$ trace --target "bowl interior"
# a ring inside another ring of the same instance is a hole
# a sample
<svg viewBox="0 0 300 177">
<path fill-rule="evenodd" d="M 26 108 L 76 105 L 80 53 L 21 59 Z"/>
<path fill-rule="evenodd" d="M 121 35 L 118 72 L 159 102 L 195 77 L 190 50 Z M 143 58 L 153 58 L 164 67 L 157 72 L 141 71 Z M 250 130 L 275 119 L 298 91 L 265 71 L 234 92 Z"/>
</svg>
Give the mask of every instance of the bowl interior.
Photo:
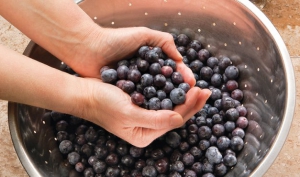
<svg viewBox="0 0 300 177">
<path fill-rule="evenodd" d="M 104 27 L 109 27 L 113 28 L 120 27 L 145 26 L 150 28 L 167 32 L 184 33 L 193 38 L 200 40 L 205 47 L 215 56 L 225 55 L 231 58 L 234 64 L 238 66 L 241 72 L 239 80 L 240 87 L 244 92 L 244 105 L 248 110 L 249 127 L 246 132 L 244 148 L 238 157 L 238 164 L 226 176 L 261 176 L 272 163 L 282 146 L 289 129 L 294 109 L 293 94 L 295 96 L 293 72 L 290 59 L 283 42 L 274 27 L 258 9 L 249 2 L 230 0 L 226 1 L 214 0 L 201 0 L 197 1 L 183 0 L 134 0 L 130 1 L 118 0 L 109 1 L 99 0 L 84 0 L 78 4 L 95 22 Z M 21 162 L 30 176 L 59 176 L 59 164 L 62 160 L 55 138 L 52 125 L 45 109 L 9 102 L 9 124 L 14 145 Z M 32 41 L 23 54 L 58 69 L 61 62 L 55 57 Z"/>
</svg>

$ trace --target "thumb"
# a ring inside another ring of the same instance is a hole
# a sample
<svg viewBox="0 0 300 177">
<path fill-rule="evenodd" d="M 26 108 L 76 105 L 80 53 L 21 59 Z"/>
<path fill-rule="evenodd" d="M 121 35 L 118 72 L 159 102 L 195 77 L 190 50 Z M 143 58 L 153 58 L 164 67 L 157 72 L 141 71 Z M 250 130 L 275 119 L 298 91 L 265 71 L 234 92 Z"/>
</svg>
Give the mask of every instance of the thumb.
<svg viewBox="0 0 300 177">
<path fill-rule="evenodd" d="M 184 120 L 182 116 L 178 113 L 173 111 L 167 110 L 157 110 L 159 111 L 151 110 L 147 110 L 142 108 L 137 110 L 139 112 L 137 112 L 132 115 L 136 115 L 135 122 L 135 126 L 150 129 L 160 130 L 161 129 L 173 129 L 181 126 L 184 124 Z"/>
</svg>

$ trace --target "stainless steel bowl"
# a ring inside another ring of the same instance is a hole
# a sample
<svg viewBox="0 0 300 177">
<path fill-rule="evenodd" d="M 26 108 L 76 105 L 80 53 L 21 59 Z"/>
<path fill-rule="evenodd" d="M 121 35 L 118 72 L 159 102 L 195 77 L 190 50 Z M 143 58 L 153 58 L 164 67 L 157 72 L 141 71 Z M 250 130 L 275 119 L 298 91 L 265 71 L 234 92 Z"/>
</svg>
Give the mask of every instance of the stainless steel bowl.
<svg viewBox="0 0 300 177">
<path fill-rule="evenodd" d="M 289 54 L 283 41 L 276 29 L 263 13 L 247 0 L 156 0 L 149 1 L 145 0 L 112 0 L 108 1 L 102 0 L 84 0 L 77 3 L 98 24 L 105 27 L 117 27 L 144 26 L 163 31 L 179 33 L 185 33 L 191 37 L 199 39 L 215 56 L 225 55 L 229 56 L 241 71 L 239 82 L 245 96 L 243 105 L 248 108 L 249 127 L 247 128 L 244 148 L 238 157 L 238 164 L 230 170 L 227 176 L 262 176 L 274 161 L 285 141 L 292 121 L 295 104 L 295 78 Z M 9 125 L 14 146 L 22 164 L 30 176 L 59 176 L 59 165 L 62 160 L 55 141 L 52 126 L 43 109 L 10 102 L 9 107 Z M 28 46 L 24 54 L 46 64 L 56 68 L 60 65 L 60 61 L 39 46 L 31 42 Z"/>
</svg>

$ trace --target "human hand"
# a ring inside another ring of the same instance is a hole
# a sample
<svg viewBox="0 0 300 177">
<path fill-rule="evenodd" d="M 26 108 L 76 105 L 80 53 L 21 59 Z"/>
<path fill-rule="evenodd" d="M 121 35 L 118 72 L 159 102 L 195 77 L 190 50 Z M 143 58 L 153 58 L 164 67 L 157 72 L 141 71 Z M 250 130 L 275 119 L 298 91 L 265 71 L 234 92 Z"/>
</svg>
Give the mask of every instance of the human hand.
<svg viewBox="0 0 300 177">
<path fill-rule="evenodd" d="M 100 126 L 119 137 L 132 144 L 138 147 L 144 147 L 151 143 L 151 142 L 165 133 L 181 126 L 191 117 L 203 107 L 211 92 L 205 89 L 203 90 L 197 87 L 192 87 L 186 96 L 186 100 L 185 104 L 176 106 L 174 111 L 166 110 L 147 110 L 132 103 L 130 96 L 114 85 L 103 83 L 100 79 L 86 78 L 80 78 L 82 81 L 81 85 L 83 89 L 81 93 L 85 94 L 82 98 L 89 98 L 79 105 L 80 107 L 79 112 L 80 110 L 79 116 L 84 118 Z"/>
<path fill-rule="evenodd" d="M 121 28 L 116 29 L 104 28 L 100 28 L 99 26 L 95 26 L 91 32 L 90 32 L 80 46 L 76 46 L 72 49 L 71 56 L 67 56 L 65 60 L 67 64 L 79 74 L 84 77 L 93 77 L 100 78 L 100 70 L 103 66 L 112 64 L 129 57 L 136 53 L 139 48 L 144 45 L 151 46 L 161 47 L 165 54 L 176 62 L 178 71 L 183 75 L 185 82 L 189 83 L 191 86 L 195 86 L 195 80 L 192 72 L 182 61 L 182 57 L 176 48 L 172 35 L 162 32 L 143 27 Z"/>
</svg>

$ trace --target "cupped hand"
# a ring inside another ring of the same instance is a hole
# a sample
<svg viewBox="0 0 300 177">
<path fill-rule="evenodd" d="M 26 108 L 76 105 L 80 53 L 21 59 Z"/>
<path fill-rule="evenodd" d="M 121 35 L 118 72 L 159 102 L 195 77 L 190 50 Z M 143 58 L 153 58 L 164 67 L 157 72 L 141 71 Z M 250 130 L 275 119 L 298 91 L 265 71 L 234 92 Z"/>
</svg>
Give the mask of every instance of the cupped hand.
<svg viewBox="0 0 300 177">
<path fill-rule="evenodd" d="M 148 45 L 146 46 L 161 47 L 166 55 L 177 63 L 178 71 L 182 73 L 184 80 L 192 86 L 195 86 L 195 80 L 192 72 L 182 61 L 182 57 L 176 48 L 172 35 L 168 33 L 150 29 L 145 27 L 115 28 L 117 29 L 107 28 L 101 28 L 98 26 L 94 27 L 92 31 L 91 29 L 84 40 L 83 40 L 81 45 L 76 45 L 69 56 L 66 58 L 70 58 L 73 60 L 66 60 L 66 63 L 79 74 L 84 77 L 91 77 L 100 78 L 100 70 L 103 66 L 111 64 L 127 58 L 133 56 L 141 46 Z"/>
<path fill-rule="evenodd" d="M 211 92 L 206 89 L 201 90 L 200 88 L 196 87 L 191 88 L 187 94 L 185 103 L 175 107 L 175 111 L 167 110 L 147 110 L 138 106 L 133 104 L 129 95 L 114 85 L 107 84 L 98 79 L 83 78 L 85 98 L 88 98 L 85 104 L 82 104 L 81 109 L 82 114 L 80 116 L 100 126 L 126 141 L 138 147 L 144 147 L 151 143 L 151 142 L 165 133 L 181 126 L 192 116 L 203 107 Z"/>
</svg>

